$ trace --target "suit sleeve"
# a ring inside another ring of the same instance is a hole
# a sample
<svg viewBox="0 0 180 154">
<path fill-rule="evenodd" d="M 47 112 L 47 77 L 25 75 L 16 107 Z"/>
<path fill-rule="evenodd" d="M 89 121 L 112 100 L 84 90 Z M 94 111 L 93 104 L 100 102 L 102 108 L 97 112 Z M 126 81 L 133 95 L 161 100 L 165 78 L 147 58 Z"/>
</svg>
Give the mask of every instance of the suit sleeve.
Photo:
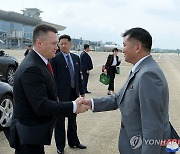
<svg viewBox="0 0 180 154">
<path fill-rule="evenodd" d="M 122 88 L 117 94 L 104 97 L 100 98 L 95 98 L 93 99 L 94 103 L 94 111 L 92 112 L 98 112 L 107 111 L 114 110 L 118 109 L 120 101 L 119 103 L 119 100 L 122 94 Z"/>
<path fill-rule="evenodd" d="M 82 72 L 84 70 L 83 61 L 83 51 L 80 55 L 80 68 Z"/>
<path fill-rule="evenodd" d="M 163 115 L 162 111 L 163 105 L 162 95 L 163 91 L 163 83 L 161 79 L 156 73 L 152 72 L 147 72 L 142 75 L 140 80 L 139 87 L 139 92 L 140 108 L 142 127 L 143 139 L 163 139 L 164 126 L 163 121 Z M 143 144 L 142 148 L 142 152 L 143 154 L 148 153 L 146 154 L 153 153 L 160 154 L 161 149 L 160 145 L 148 145 Z"/>
<path fill-rule="evenodd" d="M 80 69 L 81 63 L 79 58 L 78 56 L 78 60 L 80 65 L 79 65 L 77 73 L 78 73 L 78 76 L 79 88 L 80 95 L 84 95 L 85 93 L 84 85 L 83 80 L 82 74 Z"/>
<path fill-rule="evenodd" d="M 88 54 L 87 56 L 88 68 L 88 70 L 92 70 L 93 68 L 93 66 L 91 58 Z"/>
<path fill-rule="evenodd" d="M 108 69 L 112 63 L 112 55 L 109 55 L 106 62 L 105 67 L 105 69 Z"/>
<path fill-rule="evenodd" d="M 56 101 L 48 98 L 47 89 L 47 84 L 48 84 L 45 78 L 43 73 L 40 68 L 33 66 L 31 66 L 24 71 L 21 80 L 22 85 L 24 89 L 29 102 L 32 108 L 36 114 L 41 116 L 54 115 L 58 115 L 67 113 L 72 113 L 73 111 L 73 103 L 71 102 L 59 102 L 59 103 Z"/>
<path fill-rule="evenodd" d="M 117 65 L 115 66 L 119 66 L 121 62 L 119 62 L 119 57 L 117 55 Z"/>
</svg>

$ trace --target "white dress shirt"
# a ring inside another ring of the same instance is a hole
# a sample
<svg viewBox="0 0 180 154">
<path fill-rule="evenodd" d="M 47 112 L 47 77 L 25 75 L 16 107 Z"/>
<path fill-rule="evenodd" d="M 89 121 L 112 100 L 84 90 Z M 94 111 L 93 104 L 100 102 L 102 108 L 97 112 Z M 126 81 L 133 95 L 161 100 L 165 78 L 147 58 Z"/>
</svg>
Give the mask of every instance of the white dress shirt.
<svg viewBox="0 0 180 154">
<path fill-rule="evenodd" d="M 148 55 L 142 58 L 137 62 L 136 63 L 131 70 L 133 73 L 135 70 L 140 64 L 143 60 L 150 56 L 151 55 Z"/>
<path fill-rule="evenodd" d="M 113 58 L 113 62 L 111 66 L 116 66 L 117 64 L 117 59 L 115 55 Z"/>
</svg>

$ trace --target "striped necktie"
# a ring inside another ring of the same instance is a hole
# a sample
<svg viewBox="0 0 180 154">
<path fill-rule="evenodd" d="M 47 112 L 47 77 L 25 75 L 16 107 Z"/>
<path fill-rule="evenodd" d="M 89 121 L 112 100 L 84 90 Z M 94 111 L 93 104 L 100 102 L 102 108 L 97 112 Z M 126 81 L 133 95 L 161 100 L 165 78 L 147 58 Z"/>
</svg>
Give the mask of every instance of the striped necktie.
<svg viewBox="0 0 180 154">
<path fill-rule="evenodd" d="M 75 86 L 75 82 L 74 79 L 75 81 L 74 76 L 74 72 L 72 64 L 70 60 L 70 56 L 68 55 L 65 57 L 67 58 L 67 62 L 70 74 L 71 80 L 71 87 L 74 88 Z"/>
</svg>

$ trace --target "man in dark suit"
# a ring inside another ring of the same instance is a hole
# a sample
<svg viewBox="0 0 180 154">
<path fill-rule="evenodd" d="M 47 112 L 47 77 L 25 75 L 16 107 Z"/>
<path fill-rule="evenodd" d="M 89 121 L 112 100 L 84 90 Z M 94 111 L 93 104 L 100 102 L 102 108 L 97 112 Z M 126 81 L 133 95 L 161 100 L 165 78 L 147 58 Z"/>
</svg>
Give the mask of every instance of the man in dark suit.
<svg viewBox="0 0 180 154">
<path fill-rule="evenodd" d="M 58 97 L 60 101 L 70 101 L 75 99 L 80 96 L 78 95 L 84 96 L 84 93 L 83 84 L 80 72 L 80 61 L 78 56 L 74 54 L 70 53 L 71 44 L 71 40 L 70 36 L 66 35 L 61 35 L 59 38 L 59 42 L 60 52 L 56 54 L 55 58 L 51 59 L 51 62 L 57 83 L 57 89 Z M 79 140 L 77 134 L 76 114 L 65 114 L 59 117 L 55 127 L 55 139 L 58 153 L 64 153 L 65 141 L 66 136 L 65 135 L 65 117 L 69 118 L 68 119 L 68 128 L 67 133 L 68 143 L 70 147 L 74 147 L 82 149 L 86 149 L 86 146 L 82 145 Z"/>
<path fill-rule="evenodd" d="M 67 113 L 76 113 L 83 112 L 88 108 L 79 104 L 79 100 L 66 102 L 59 102 L 57 98 L 56 86 L 53 75 L 52 68 L 47 59 L 54 57 L 57 49 L 57 45 L 58 41 L 57 36 L 57 30 L 53 27 L 46 25 L 42 24 L 35 27 L 33 34 L 33 40 L 34 50 L 29 53 L 22 62 L 15 73 L 13 90 L 14 96 L 14 112 L 10 129 L 10 138 L 9 140 L 11 147 L 15 148 L 15 154 L 44 154 L 44 145 L 50 145 L 53 129 L 57 116 Z"/>
<path fill-rule="evenodd" d="M 87 44 L 84 45 L 84 50 L 81 54 L 80 57 L 81 65 L 81 69 L 83 77 L 84 85 L 85 89 L 85 93 L 90 94 L 91 92 L 87 90 L 87 87 L 89 75 L 90 70 L 94 69 L 93 68 L 93 66 L 91 58 L 88 53 L 89 51 L 89 45 Z"/>
</svg>

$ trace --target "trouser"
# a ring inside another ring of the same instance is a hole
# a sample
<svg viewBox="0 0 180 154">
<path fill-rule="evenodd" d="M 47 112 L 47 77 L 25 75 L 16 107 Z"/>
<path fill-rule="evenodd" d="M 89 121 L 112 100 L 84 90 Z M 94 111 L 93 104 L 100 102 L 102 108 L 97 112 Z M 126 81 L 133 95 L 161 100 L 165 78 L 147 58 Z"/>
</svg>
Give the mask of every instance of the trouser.
<svg viewBox="0 0 180 154">
<path fill-rule="evenodd" d="M 89 75 L 90 74 L 86 72 L 88 71 L 84 71 L 82 72 L 84 84 L 85 92 L 88 91 L 87 88 L 88 81 Z"/>
<path fill-rule="evenodd" d="M 58 119 L 58 120 L 55 127 L 55 138 L 57 150 L 58 149 L 61 151 L 63 151 L 65 147 L 66 136 L 65 125 L 65 116 L 60 116 Z M 71 115 L 67 117 L 68 119 L 67 137 L 68 141 L 68 145 L 71 147 L 75 146 L 73 145 L 78 145 L 80 144 L 77 134 L 77 129 L 76 118 L 76 114 L 72 114 L 74 115 Z"/>
<path fill-rule="evenodd" d="M 114 82 L 116 70 L 116 66 L 110 66 L 107 71 L 107 75 L 111 76 L 110 77 L 110 82 L 108 88 L 109 91 L 114 91 Z"/>
<path fill-rule="evenodd" d="M 62 115 L 58 117 L 55 127 L 55 138 L 56 146 L 58 150 L 63 151 L 65 146 L 66 140 L 65 141 L 66 137 L 65 124 L 65 117 L 69 118 L 68 119 L 68 120 L 67 137 L 69 146 L 79 145 L 80 143 L 80 142 L 77 135 L 77 129 L 76 116 L 78 115 L 74 114 L 69 114 L 65 115 Z M 71 89 L 71 97 L 69 101 L 75 100 L 77 97 L 76 91 L 75 89 Z"/>
</svg>

